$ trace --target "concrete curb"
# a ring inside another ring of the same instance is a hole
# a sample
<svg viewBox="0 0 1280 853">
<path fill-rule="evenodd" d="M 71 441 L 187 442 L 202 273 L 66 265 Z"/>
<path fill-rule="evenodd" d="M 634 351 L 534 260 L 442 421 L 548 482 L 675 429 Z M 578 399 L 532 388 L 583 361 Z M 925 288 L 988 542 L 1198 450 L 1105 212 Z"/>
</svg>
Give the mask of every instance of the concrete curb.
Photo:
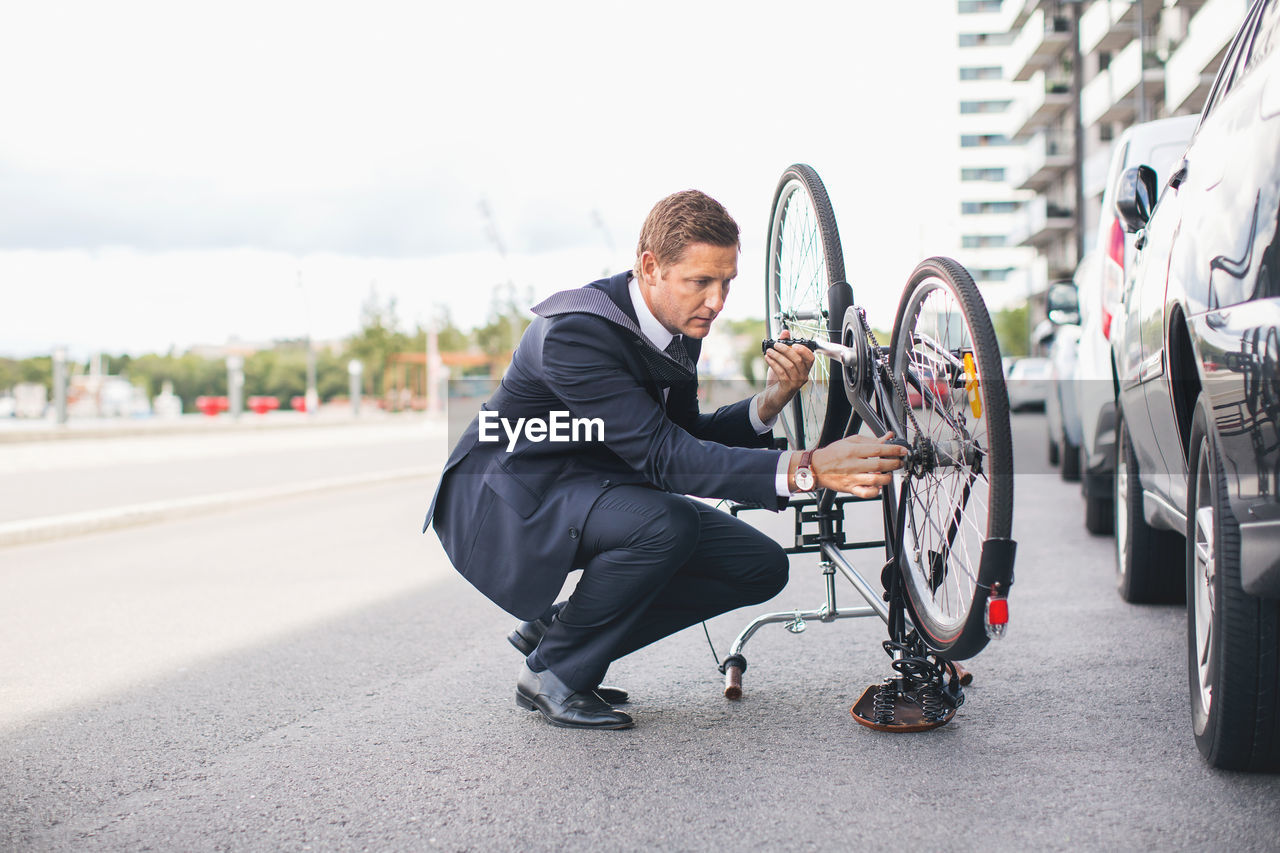
<svg viewBox="0 0 1280 853">
<path fill-rule="evenodd" d="M 0 547 L 33 543 L 187 517 L 223 509 L 230 509 L 308 494 L 439 475 L 439 467 L 427 466 L 352 476 L 306 481 L 300 483 L 129 505 L 19 521 L 0 524 Z"/>
</svg>

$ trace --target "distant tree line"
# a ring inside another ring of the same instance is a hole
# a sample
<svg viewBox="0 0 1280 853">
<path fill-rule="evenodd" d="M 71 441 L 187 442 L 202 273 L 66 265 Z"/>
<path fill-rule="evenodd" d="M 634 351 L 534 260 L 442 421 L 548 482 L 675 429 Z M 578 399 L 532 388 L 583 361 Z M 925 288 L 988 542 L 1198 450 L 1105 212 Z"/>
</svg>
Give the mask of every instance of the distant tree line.
<svg viewBox="0 0 1280 853">
<path fill-rule="evenodd" d="M 401 330 L 394 299 L 381 300 L 372 292 L 362 307 L 360 330 L 345 341 L 342 349 L 318 348 L 316 354 L 317 391 L 322 401 L 345 396 L 349 393 L 348 363 L 355 358 L 363 364 L 363 394 L 382 397 L 384 371 L 390 357 L 398 353 L 426 352 L 427 330 L 420 324 L 411 334 Z M 197 396 L 226 396 L 228 380 L 225 358 L 206 358 L 195 353 L 173 353 L 132 356 L 103 354 L 101 363 L 106 374 L 122 376 L 154 398 L 168 381 L 188 411 Z M 306 394 L 307 341 L 302 339 L 276 341 L 272 347 L 247 355 L 244 360 L 245 396 L 276 396 L 285 409 L 292 397 Z M 481 351 L 496 357 L 511 350 L 529 323 L 528 313 L 509 303 L 492 307 L 487 323 L 465 332 L 454 323 L 446 310 L 436 318 L 440 352 Z M 52 388 L 52 358 L 46 355 L 22 359 L 0 357 L 0 394 L 23 382 L 34 382 Z M 88 373 L 88 362 L 68 366 L 72 372 Z"/>
</svg>

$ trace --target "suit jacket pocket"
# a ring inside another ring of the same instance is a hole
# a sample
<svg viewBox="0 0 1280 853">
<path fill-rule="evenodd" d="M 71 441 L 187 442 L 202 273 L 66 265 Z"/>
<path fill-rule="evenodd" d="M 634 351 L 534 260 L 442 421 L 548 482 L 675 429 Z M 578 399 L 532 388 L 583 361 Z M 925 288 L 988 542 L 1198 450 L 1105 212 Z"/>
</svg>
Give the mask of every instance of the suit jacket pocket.
<svg viewBox="0 0 1280 853">
<path fill-rule="evenodd" d="M 515 473 L 501 460 L 495 460 L 484 474 L 484 483 L 523 518 L 528 518 L 541 504 L 548 489 L 560 476 L 567 464 L 562 460 L 522 460 L 521 472 Z"/>
</svg>

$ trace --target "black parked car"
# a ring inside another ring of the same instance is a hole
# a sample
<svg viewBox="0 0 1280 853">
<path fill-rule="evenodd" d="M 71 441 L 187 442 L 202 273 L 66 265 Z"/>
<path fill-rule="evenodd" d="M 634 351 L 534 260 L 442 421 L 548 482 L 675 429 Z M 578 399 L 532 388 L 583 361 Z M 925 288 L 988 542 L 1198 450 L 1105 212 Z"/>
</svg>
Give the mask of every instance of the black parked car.
<svg viewBox="0 0 1280 853">
<path fill-rule="evenodd" d="M 1195 735 L 1200 751 L 1214 767 L 1280 770 L 1280 320 L 1280 0 L 1256 0 L 1228 50 L 1186 154 L 1158 197 L 1155 174 L 1145 166 L 1126 171 L 1116 206 L 1129 231 L 1138 233 L 1140 252 L 1134 275 L 1125 285 L 1124 308 L 1112 333 L 1120 413 L 1115 501 L 1119 586 L 1128 601 L 1187 601 L 1189 686 Z"/>
</svg>

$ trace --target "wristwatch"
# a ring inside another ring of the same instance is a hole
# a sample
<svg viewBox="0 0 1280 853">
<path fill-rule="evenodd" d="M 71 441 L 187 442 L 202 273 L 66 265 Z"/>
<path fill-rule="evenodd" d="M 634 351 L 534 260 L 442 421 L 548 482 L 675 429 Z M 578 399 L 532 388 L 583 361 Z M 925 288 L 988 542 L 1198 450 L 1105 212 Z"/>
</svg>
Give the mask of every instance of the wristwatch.
<svg viewBox="0 0 1280 853">
<path fill-rule="evenodd" d="M 801 455 L 798 467 L 794 475 L 794 479 L 798 490 L 806 492 L 813 491 L 816 486 L 816 480 L 811 467 L 812 450 L 806 450 Z"/>
</svg>

